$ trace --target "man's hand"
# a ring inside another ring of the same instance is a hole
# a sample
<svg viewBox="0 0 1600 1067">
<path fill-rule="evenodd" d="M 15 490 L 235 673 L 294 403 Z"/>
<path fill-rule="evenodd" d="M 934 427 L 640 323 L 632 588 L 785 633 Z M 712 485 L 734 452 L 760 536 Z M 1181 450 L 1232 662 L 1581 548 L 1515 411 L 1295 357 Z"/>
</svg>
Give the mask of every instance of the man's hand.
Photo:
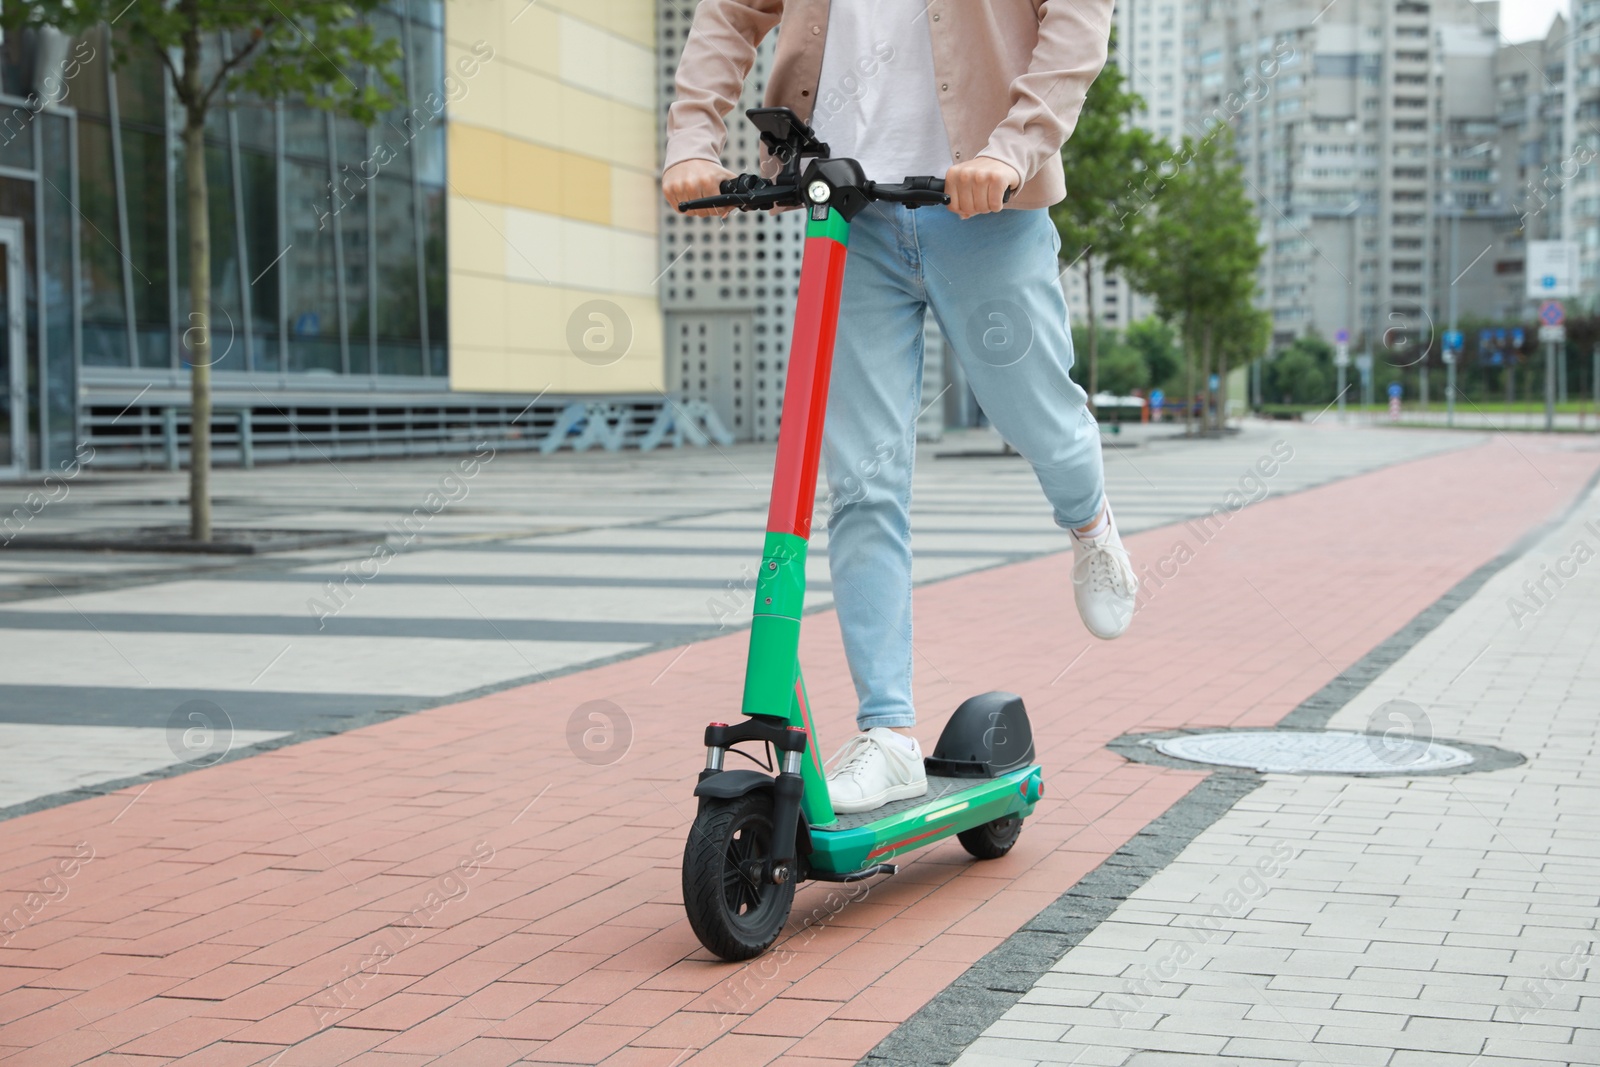
<svg viewBox="0 0 1600 1067">
<path fill-rule="evenodd" d="M 1001 211 L 1006 191 L 1021 185 L 1021 178 L 1015 169 L 1008 164 L 993 158 L 980 156 L 954 165 L 947 172 L 945 178 L 945 190 L 950 199 L 949 209 L 965 220 L 979 214 Z"/>
<path fill-rule="evenodd" d="M 662 182 L 664 196 L 671 207 L 675 210 L 680 202 L 721 194 L 720 182 L 736 175 L 716 163 L 701 159 L 689 159 L 671 166 L 663 175 Z M 725 217 L 733 208 L 720 209 L 703 209 L 691 211 L 686 214 L 697 217 L 712 216 Z"/>
</svg>

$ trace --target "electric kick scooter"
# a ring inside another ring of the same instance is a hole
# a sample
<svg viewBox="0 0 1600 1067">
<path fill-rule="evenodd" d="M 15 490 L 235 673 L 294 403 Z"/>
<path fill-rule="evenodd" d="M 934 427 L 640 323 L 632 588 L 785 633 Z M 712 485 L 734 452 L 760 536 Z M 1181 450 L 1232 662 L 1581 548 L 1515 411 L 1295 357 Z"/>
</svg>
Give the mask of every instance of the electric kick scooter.
<svg viewBox="0 0 1600 1067">
<path fill-rule="evenodd" d="M 765 542 L 756 589 L 742 707 L 743 722 L 706 726 L 707 761 L 695 789 L 699 809 L 686 843 L 682 869 L 683 894 L 690 924 L 705 947 L 727 961 L 751 959 L 772 945 L 787 921 L 799 881 L 855 882 L 898 871 L 893 857 L 953 835 L 980 860 L 1008 853 L 1044 790 L 1023 701 L 1011 693 L 991 692 L 965 700 L 950 719 L 926 764 L 928 794 L 859 814 L 837 814 L 831 805 L 813 721 L 797 657 L 807 558 L 832 359 L 851 219 L 874 201 L 920 206 L 948 204 L 941 179 L 915 176 L 895 185 L 868 181 L 856 160 L 830 157 L 828 147 L 788 108 L 760 108 L 746 112 L 781 169 L 774 180 L 748 174 L 722 182 L 722 195 L 680 203 L 679 211 L 707 208 L 754 210 L 783 206 L 806 208 L 808 221 Z M 731 750 L 776 773 L 724 767 Z M 747 742 L 767 747 L 766 764 L 736 746 Z"/>
</svg>

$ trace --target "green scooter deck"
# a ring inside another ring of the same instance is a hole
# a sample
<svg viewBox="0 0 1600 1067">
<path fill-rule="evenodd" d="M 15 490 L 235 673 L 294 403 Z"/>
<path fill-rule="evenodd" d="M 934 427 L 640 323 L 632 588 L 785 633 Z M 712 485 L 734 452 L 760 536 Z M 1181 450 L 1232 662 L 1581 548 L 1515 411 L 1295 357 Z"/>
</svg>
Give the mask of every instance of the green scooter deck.
<svg viewBox="0 0 1600 1067">
<path fill-rule="evenodd" d="M 927 795 L 894 802 L 869 812 L 839 815 L 834 823 L 811 829 L 812 851 L 807 861 L 811 869 L 829 874 L 847 874 L 997 819 L 1030 815 L 1042 793 L 1042 768 L 1033 763 L 992 779 L 955 778 L 930 775 Z"/>
</svg>

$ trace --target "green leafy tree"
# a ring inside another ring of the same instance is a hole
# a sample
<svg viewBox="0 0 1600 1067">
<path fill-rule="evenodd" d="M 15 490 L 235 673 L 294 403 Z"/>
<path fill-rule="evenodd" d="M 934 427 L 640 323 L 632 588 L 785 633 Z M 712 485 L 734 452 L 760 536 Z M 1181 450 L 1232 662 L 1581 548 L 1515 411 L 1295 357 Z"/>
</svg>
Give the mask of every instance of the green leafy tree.
<svg viewBox="0 0 1600 1067">
<path fill-rule="evenodd" d="M 211 398 L 210 226 L 204 138 L 207 116 L 214 107 L 226 107 L 236 93 L 263 99 L 293 99 L 371 124 L 402 86 L 395 68 L 401 54 L 397 42 L 381 39 L 364 17 L 382 7 L 382 0 L 9 0 L 0 11 L 0 25 L 9 31 L 48 27 L 77 36 L 104 22 L 117 30 L 119 62 L 135 51 L 154 56 L 166 71 L 183 123 L 190 310 L 184 335 L 192 367 L 190 516 L 192 539 L 206 542 L 212 537 L 209 481 Z"/>
<path fill-rule="evenodd" d="M 1149 367 L 1140 351 L 1123 341 L 1113 340 L 1101 356 L 1099 369 L 1100 385 L 1107 391 L 1117 396 L 1127 396 L 1148 386 L 1151 380 Z"/>
<path fill-rule="evenodd" d="M 1253 305 L 1249 293 L 1240 293 L 1231 306 L 1217 318 L 1213 345 L 1214 366 L 1211 372 L 1216 373 L 1226 389 L 1226 379 L 1232 367 L 1245 364 L 1265 353 L 1270 342 L 1272 325 L 1271 314 Z M 1225 402 L 1219 394 L 1213 412 L 1215 429 L 1222 430 L 1224 421 Z"/>
<path fill-rule="evenodd" d="M 1167 388 L 1181 369 L 1182 359 L 1175 333 L 1170 325 L 1157 317 L 1151 316 L 1129 325 L 1124 334 L 1125 343 L 1139 353 L 1148 368 L 1149 383 L 1154 388 Z"/>
<path fill-rule="evenodd" d="M 1328 380 L 1324 370 L 1309 353 L 1292 345 L 1270 362 L 1264 392 L 1270 401 L 1284 404 L 1321 402 L 1328 390 Z"/>
<path fill-rule="evenodd" d="M 1232 130 L 1222 125 L 1199 141 L 1186 137 L 1179 154 L 1158 169 L 1154 190 L 1154 218 L 1149 224 L 1146 242 L 1153 254 L 1135 258 L 1129 269 L 1134 286 L 1153 297 L 1163 318 L 1176 323 L 1183 341 L 1186 392 L 1191 399 L 1196 396 L 1197 355 L 1200 375 L 1210 374 L 1220 331 L 1224 349 L 1248 333 L 1237 320 L 1249 312 L 1262 250 L 1256 239 L 1257 223 L 1238 165 L 1232 163 Z M 1186 432 L 1193 432 L 1191 408 L 1186 405 Z"/>
<path fill-rule="evenodd" d="M 1320 336 L 1309 335 L 1297 339 L 1266 364 L 1263 380 L 1263 395 L 1271 401 L 1278 403 L 1319 404 L 1335 400 L 1333 385 L 1336 377 L 1333 364 L 1334 347 Z"/>
<path fill-rule="evenodd" d="M 1142 212 L 1144 202 L 1136 187 L 1143 171 L 1154 164 L 1159 152 L 1149 133 L 1132 125 L 1133 116 L 1145 106 L 1141 97 L 1125 88 L 1125 81 L 1118 65 L 1108 62 L 1090 88 L 1074 132 L 1062 150 L 1069 196 L 1049 210 L 1061 237 L 1063 258 L 1081 265 L 1086 282 L 1086 388 L 1092 396 L 1099 388 L 1098 326 L 1095 314 L 1094 287 L 1096 275 L 1125 270 L 1141 253 L 1144 223 Z"/>
</svg>

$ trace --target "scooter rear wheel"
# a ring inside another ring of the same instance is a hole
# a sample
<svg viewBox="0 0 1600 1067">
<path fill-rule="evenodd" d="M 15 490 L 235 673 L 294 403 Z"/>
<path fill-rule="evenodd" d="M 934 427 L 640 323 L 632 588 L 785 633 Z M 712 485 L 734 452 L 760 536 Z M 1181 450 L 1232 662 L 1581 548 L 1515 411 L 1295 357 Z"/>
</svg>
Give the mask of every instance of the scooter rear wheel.
<svg viewBox="0 0 1600 1067">
<path fill-rule="evenodd" d="M 959 842 L 974 857 L 980 859 L 994 859 L 1005 855 L 1015 843 L 1020 833 L 1023 819 L 1015 817 L 1006 817 L 989 822 L 957 834 Z"/>
<path fill-rule="evenodd" d="M 779 885 L 764 877 L 773 842 L 773 801 L 769 793 L 760 791 L 729 799 L 705 799 L 692 826 L 685 847 L 682 871 L 683 900 L 692 929 L 705 947 L 726 961 L 741 961 L 760 955 L 776 940 L 790 914 L 795 892 L 794 875 Z"/>
</svg>

